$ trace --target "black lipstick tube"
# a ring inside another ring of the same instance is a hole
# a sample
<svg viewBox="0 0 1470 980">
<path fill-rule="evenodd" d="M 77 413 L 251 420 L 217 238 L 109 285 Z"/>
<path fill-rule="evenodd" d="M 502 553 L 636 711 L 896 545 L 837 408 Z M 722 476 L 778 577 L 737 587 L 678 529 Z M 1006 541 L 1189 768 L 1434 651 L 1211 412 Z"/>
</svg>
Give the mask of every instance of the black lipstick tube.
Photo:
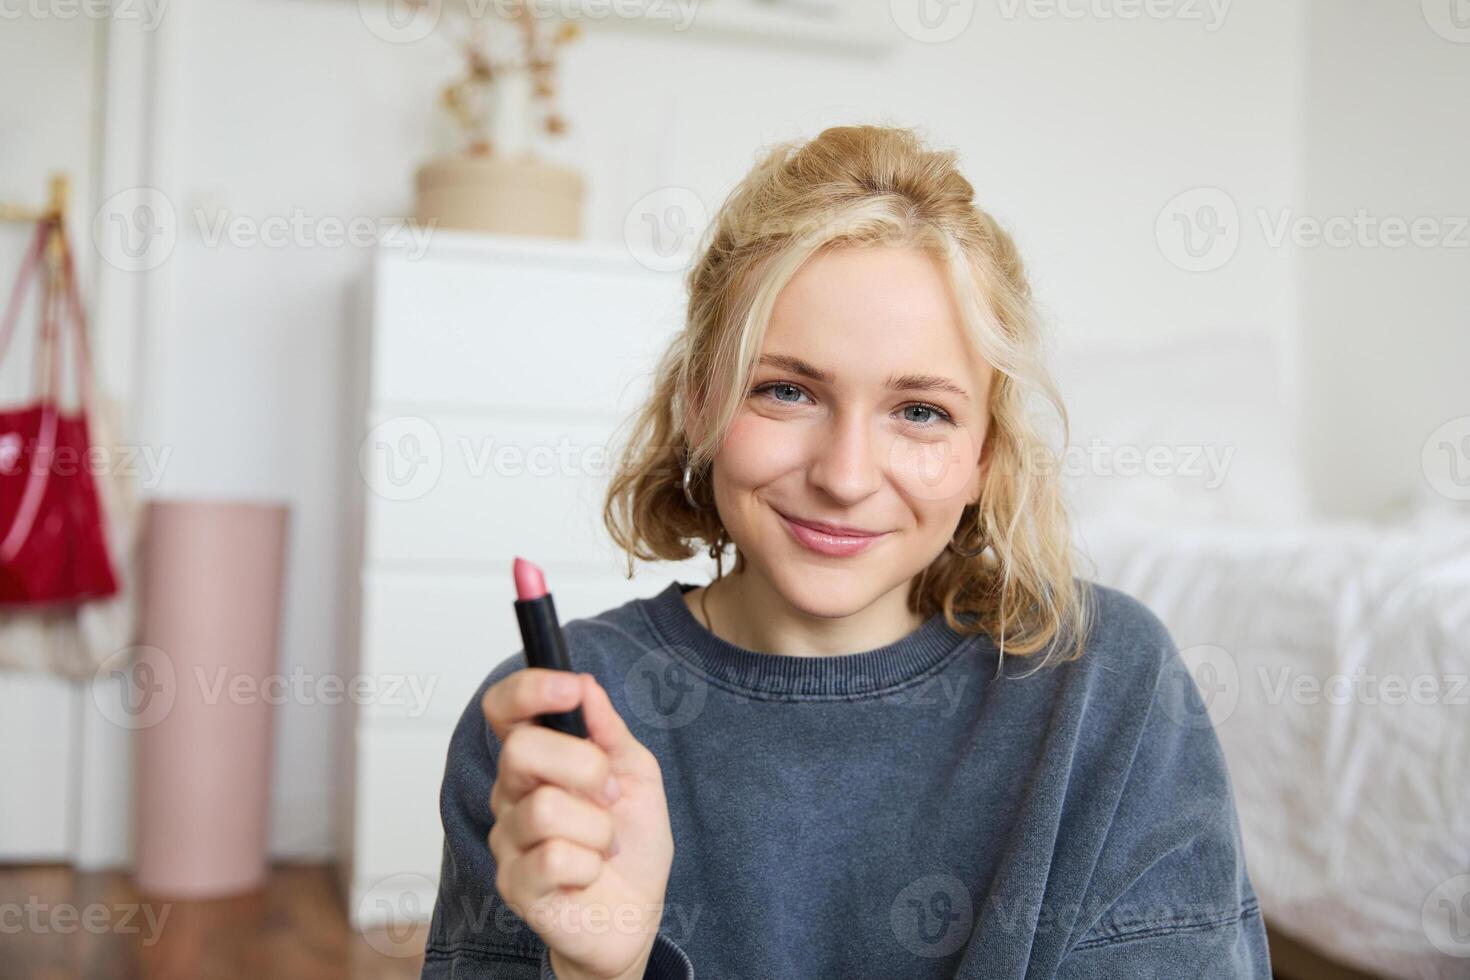
<svg viewBox="0 0 1470 980">
<path fill-rule="evenodd" d="M 528 666 L 574 672 L 556 612 L 552 596 L 549 592 L 539 597 L 528 600 L 515 599 L 514 604 Z M 535 717 L 536 723 L 552 729 L 583 738 L 589 738 L 581 708 L 577 706 L 568 711 L 542 714 Z"/>
</svg>

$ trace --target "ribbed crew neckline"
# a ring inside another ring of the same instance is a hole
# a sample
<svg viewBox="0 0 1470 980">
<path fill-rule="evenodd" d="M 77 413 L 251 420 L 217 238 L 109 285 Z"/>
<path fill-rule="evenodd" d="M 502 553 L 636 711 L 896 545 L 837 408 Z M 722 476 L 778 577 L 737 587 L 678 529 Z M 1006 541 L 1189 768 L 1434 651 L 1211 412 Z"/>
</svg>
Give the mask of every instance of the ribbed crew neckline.
<svg viewBox="0 0 1470 980">
<path fill-rule="evenodd" d="M 723 686 L 767 700 L 847 700 L 885 694 L 921 681 L 982 635 L 966 636 L 950 628 L 942 613 L 936 613 L 908 635 L 890 644 L 854 653 L 816 656 L 796 656 L 754 651 L 726 641 L 707 629 L 684 602 L 683 595 L 698 586 L 676 581 L 641 604 L 653 630 L 667 646 L 668 652 Z"/>
</svg>

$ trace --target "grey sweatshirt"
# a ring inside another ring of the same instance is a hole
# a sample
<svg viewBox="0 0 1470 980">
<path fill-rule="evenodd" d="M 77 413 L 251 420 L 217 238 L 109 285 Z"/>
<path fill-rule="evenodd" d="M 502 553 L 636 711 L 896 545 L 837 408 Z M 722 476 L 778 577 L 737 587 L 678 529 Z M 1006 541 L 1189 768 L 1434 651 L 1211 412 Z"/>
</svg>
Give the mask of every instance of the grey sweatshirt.
<svg viewBox="0 0 1470 980">
<path fill-rule="evenodd" d="M 1033 672 L 1036 660 L 1006 655 L 1001 675 L 997 647 L 985 636 L 962 637 L 936 615 L 897 643 L 845 655 L 802 657 L 753 652 L 726 642 L 705 628 L 682 601 L 683 583 L 564 627 L 574 668 L 594 674 L 635 736 L 659 758 L 676 852 L 648 977 L 753 980 L 832 978 L 1270 978 L 1266 934 L 1244 860 L 1228 772 L 1201 697 L 1164 625 L 1144 605 L 1120 591 L 1078 580 L 1096 598 L 1096 625 L 1083 658 Z M 440 801 L 446 840 L 423 978 L 553 978 L 545 943 L 496 894 L 488 802 L 500 745 L 480 714 L 483 690 L 526 664 L 520 651 L 495 668 L 469 701 L 450 742 Z"/>
</svg>

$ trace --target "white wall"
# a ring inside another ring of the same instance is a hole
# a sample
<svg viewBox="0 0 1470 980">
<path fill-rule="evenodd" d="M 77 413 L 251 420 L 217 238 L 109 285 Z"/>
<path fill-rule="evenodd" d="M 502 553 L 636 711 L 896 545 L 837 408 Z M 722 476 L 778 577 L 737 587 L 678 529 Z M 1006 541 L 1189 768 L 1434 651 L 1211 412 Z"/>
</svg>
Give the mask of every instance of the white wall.
<svg viewBox="0 0 1470 980">
<path fill-rule="evenodd" d="M 0 157 L 0 202 L 40 207 L 47 202 L 50 174 L 59 170 L 69 174 L 74 214 L 92 213 L 91 181 L 95 174 L 95 133 L 99 103 L 97 58 L 104 33 L 96 20 L 54 18 L 0 23 Z M 54 860 L 71 852 L 78 830 L 76 817 L 81 790 L 74 771 L 87 703 L 76 686 L 47 674 L 0 672 L 0 744 L 26 747 L 0 756 L 0 854 L 9 859 Z M 0 371 L 0 403 L 9 409 L 36 392 L 33 343 L 36 332 L 33 305 L 23 309 Z M 0 222 L 0 304 L 8 299 L 33 229 L 30 225 Z M 81 280 L 90 284 L 95 264 L 90 250 L 80 246 L 76 259 Z M 38 277 L 31 279 L 30 298 L 33 302 L 41 291 Z M 36 737 L 41 726 L 49 729 L 45 738 Z M 86 232 L 73 224 L 73 237 Z"/>
<path fill-rule="evenodd" d="M 1371 219 L 1431 220 L 1423 245 L 1383 246 L 1377 233 L 1352 238 L 1350 247 L 1313 246 L 1301 249 L 1301 324 L 1312 357 L 1306 364 L 1306 444 L 1321 509 L 1333 515 L 1372 514 L 1417 499 L 1435 500 L 1426 481 L 1447 479 L 1449 458 L 1431 449 L 1432 464 L 1421 471 L 1421 451 L 1436 429 L 1459 440 L 1470 436 L 1470 182 L 1470 101 L 1470 27 L 1456 29 L 1449 17 L 1453 3 L 1345 4 L 1315 0 L 1311 7 L 1303 138 L 1305 169 L 1299 198 L 1301 214 L 1323 221 L 1365 213 Z M 1461 467 L 1470 465 L 1469 440 L 1456 457 Z"/>
</svg>

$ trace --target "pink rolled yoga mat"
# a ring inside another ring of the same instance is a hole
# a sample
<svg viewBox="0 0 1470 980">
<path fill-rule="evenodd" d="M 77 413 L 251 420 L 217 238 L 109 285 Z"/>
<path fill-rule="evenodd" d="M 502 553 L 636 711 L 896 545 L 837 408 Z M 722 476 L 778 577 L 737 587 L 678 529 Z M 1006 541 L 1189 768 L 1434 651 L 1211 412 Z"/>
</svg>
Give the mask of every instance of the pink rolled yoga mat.
<svg viewBox="0 0 1470 980">
<path fill-rule="evenodd" d="M 273 742 L 273 703 L 290 694 L 277 666 L 278 636 L 289 511 L 284 504 L 222 501 L 153 500 L 147 506 L 141 567 L 142 607 L 138 657 L 148 659 L 148 684 L 162 696 L 157 714 L 137 730 L 135 883 L 146 894 L 203 899 L 239 893 L 262 886 L 266 872 L 266 839 Z M 134 674 L 143 677 L 142 659 Z"/>
</svg>

